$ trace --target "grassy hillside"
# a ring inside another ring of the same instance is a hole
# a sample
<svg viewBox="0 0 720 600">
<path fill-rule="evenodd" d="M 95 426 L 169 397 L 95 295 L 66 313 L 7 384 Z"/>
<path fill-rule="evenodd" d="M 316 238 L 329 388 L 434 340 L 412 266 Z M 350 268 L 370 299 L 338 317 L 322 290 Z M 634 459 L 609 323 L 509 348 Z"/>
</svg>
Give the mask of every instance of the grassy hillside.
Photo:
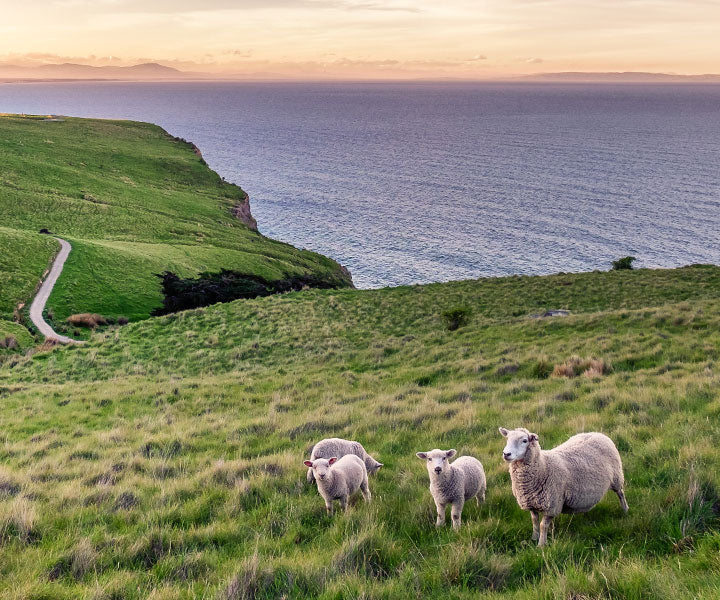
<svg viewBox="0 0 720 600">
<path fill-rule="evenodd" d="M 11 320 L 15 310 L 19 303 L 28 301 L 33 295 L 52 259 L 59 250 L 59 242 L 47 236 L 32 232 L 0 227 L 0 320 Z"/>
<path fill-rule="evenodd" d="M 169 269 L 185 277 L 222 267 L 275 279 L 294 274 L 328 274 L 342 281 L 338 265 L 330 259 L 260 236 L 232 215 L 231 208 L 247 200 L 243 190 L 222 180 L 187 143 L 171 137 L 159 127 L 144 123 L 67 118 L 61 121 L 0 115 L 0 278 L 0 314 L 4 319 L 18 303 L 27 301 L 57 248 L 56 241 L 37 235 L 43 227 L 70 241 L 74 248 L 47 307 L 58 321 L 76 312 L 96 312 L 110 317 L 126 316 L 134 320 L 144 318 L 161 303 L 160 281 L 153 275 Z"/>
<path fill-rule="evenodd" d="M 720 267 L 691 267 L 687 269 L 508 278 L 370 291 L 311 291 L 227 304 L 149 320 L 100 335 L 87 345 L 6 358 L 0 370 L 0 421 L 4 439 L 0 479 L 0 595 L 4 598 L 448 598 L 587 599 L 718 598 L 720 586 Z M 556 539 L 543 551 L 530 542 L 531 523 L 512 496 L 497 425 L 530 427 L 548 449 L 578 431 L 601 430 L 614 438 L 624 460 L 630 513 L 624 517 L 613 494 L 589 514 L 558 517 Z M 347 515 L 326 516 L 319 494 L 305 483 L 302 460 L 315 440 L 332 435 L 358 439 L 386 466 L 371 481 L 373 504 L 354 503 Z M 436 529 L 425 467 L 413 454 L 437 446 L 480 457 L 488 475 L 487 503 L 465 507 L 463 530 Z M 574 356 L 599 359 L 612 366 L 602 376 L 552 377 L 551 371 Z M 443 313 L 461 307 L 468 323 L 450 332 Z M 533 319 L 528 316 L 548 308 L 568 308 L 574 313 L 567 318 Z"/>
</svg>

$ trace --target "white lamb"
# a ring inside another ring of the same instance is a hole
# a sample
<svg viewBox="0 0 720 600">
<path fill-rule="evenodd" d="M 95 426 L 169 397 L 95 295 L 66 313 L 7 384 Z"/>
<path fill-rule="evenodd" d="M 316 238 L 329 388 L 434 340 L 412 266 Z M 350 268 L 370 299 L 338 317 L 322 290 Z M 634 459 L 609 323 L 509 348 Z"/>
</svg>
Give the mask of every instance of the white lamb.
<svg viewBox="0 0 720 600">
<path fill-rule="evenodd" d="M 465 501 L 475 497 L 478 504 L 485 500 L 486 480 L 484 469 L 479 460 L 469 456 L 463 456 L 451 463 L 447 460 L 456 455 L 456 449 L 446 450 L 435 449 L 428 452 L 421 452 L 415 453 L 419 458 L 425 460 L 430 480 L 430 491 L 437 507 L 437 528 L 445 524 L 446 504 L 451 504 L 452 527 L 457 530 L 461 524 L 461 515 Z"/>
<path fill-rule="evenodd" d="M 624 478 L 621 458 L 612 440 L 604 434 L 594 432 L 575 435 L 562 444 L 550 450 L 541 450 L 537 435 L 521 427 L 511 431 L 501 427 L 499 431 L 508 440 L 503 452 L 503 459 L 509 464 L 513 493 L 521 509 L 530 511 L 533 525 L 533 540 L 538 540 L 538 546 L 544 546 L 547 542 L 548 529 L 553 529 L 553 518 L 562 512 L 567 513 L 587 512 L 601 500 L 610 488 L 618 495 L 623 512 L 627 512 L 628 508 L 624 493 Z M 538 521 L 542 512 L 542 522 Z"/>
<path fill-rule="evenodd" d="M 326 459 L 306 460 L 303 464 L 312 470 L 320 494 L 324 499 L 328 514 L 333 514 L 333 500 L 339 500 L 343 510 L 347 510 L 349 496 L 360 490 L 366 502 L 371 502 L 371 495 L 368 484 L 367 470 L 363 461 L 358 457 L 351 454 L 341 458 L 333 457 Z"/>
<path fill-rule="evenodd" d="M 328 438 L 320 441 L 312 448 L 310 459 L 311 461 L 320 458 L 342 457 L 346 455 L 355 455 L 362 459 L 369 475 L 376 473 L 383 465 L 367 453 L 361 443 L 354 441 L 337 438 Z M 314 479 L 312 469 L 308 469 L 307 476 L 308 483 L 312 483 Z"/>
</svg>

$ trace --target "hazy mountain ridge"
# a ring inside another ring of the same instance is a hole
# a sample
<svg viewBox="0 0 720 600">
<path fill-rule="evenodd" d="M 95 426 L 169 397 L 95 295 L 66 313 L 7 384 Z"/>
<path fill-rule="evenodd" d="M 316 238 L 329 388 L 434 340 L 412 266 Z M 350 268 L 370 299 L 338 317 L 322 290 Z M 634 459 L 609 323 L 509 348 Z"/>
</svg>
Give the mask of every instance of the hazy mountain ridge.
<svg viewBox="0 0 720 600">
<path fill-rule="evenodd" d="M 286 74 L 270 72 L 239 73 L 235 72 L 221 73 L 213 73 L 184 71 L 155 62 L 142 63 L 130 66 L 96 66 L 77 63 L 51 63 L 34 66 L 25 66 L 5 62 L 0 64 L 0 79 L 13 80 L 178 80 L 199 79 L 204 80 L 219 79 L 238 80 L 242 79 L 261 80 L 291 80 L 297 78 Z M 668 73 L 632 71 L 624 72 L 582 72 L 568 71 L 521 75 L 471 78 L 462 77 L 420 78 L 416 81 L 520 81 L 598 83 L 607 82 L 658 83 L 720 83 L 720 74 L 687 75 Z"/>
<path fill-rule="evenodd" d="M 207 76 L 205 74 L 185 72 L 157 63 L 144 63 L 131 66 L 95 66 L 75 63 L 47 64 L 32 67 L 22 66 L 5 63 L 0 65 L 0 77 L 14 79 L 153 79 L 183 79 Z"/>
<path fill-rule="evenodd" d="M 689 82 L 699 82 L 720 83 L 720 74 L 684 75 L 680 74 L 631 71 L 627 72 L 567 72 L 545 73 L 523 76 L 519 79 L 531 81 L 564 82 L 580 82 L 584 83 L 599 82 L 632 82 L 636 83 Z"/>
</svg>

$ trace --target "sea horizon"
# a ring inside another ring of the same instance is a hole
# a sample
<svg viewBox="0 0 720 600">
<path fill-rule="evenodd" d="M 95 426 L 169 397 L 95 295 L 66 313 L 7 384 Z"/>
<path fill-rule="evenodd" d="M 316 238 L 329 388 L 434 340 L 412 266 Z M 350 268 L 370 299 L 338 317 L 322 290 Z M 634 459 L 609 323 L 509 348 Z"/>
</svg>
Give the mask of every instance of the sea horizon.
<svg viewBox="0 0 720 600">
<path fill-rule="evenodd" d="M 720 135 L 720 85 L 700 82 L 610 83 L 503 81 L 365 81 L 165 82 L 80 81 L 7 83 L 0 88 L 0 112 L 128 119 L 152 122 L 198 145 L 211 168 L 247 191 L 262 234 L 327 255 L 349 268 L 358 287 L 369 288 L 504 275 L 584 271 L 609 268 L 610 261 L 625 255 L 638 256 L 637 266 L 662 268 L 702 262 L 720 264 L 720 243 L 712 233 L 720 228 L 720 177 L 716 169 Z"/>
</svg>

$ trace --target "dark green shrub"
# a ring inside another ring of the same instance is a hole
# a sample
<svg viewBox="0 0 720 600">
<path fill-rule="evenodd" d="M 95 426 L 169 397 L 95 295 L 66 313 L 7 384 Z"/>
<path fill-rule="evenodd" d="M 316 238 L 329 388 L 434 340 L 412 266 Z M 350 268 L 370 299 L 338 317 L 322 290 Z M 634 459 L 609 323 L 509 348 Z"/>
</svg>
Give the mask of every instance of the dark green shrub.
<svg viewBox="0 0 720 600">
<path fill-rule="evenodd" d="M 632 270 L 633 268 L 632 264 L 636 259 L 636 257 L 630 256 L 625 257 L 621 258 L 612 262 L 612 270 Z"/>
<path fill-rule="evenodd" d="M 533 367 L 532 372 L 533 377 L 540 379 L 547 379 L 551 374 L 553 372 L 554 366 L 547 358 L 543 357 L 538 360 Z"/>
<path fill-rule="evenodd" d="M 472 313 L 468 307 L 461 306 L 450 309 L 444 312 L 442 316 L 445 324 L 449 331 L 454 331 L 465 325 L 469 322 Z"/>
<path fill-rule="evenodd" d="M 221 302 L 228 302 L 240 299 L 248 299 L 267 296 L 275 294 L 312 288 L 325 289 L 334 289 L 347 287 L 347 282 L 332 274 L 314 275 L 294 275 L 283 279 L 271 281 L 258 276 L 223 269 L 218 273 L 203 272 L 195 279 L 190 278 L 184 279 L 169 271 L 157 275 L 162 281 L 162 290 L 164 295 L 163 306 L 152 311 L 152 315 L 157 316 L 210 305 Z"/>
</svg>

